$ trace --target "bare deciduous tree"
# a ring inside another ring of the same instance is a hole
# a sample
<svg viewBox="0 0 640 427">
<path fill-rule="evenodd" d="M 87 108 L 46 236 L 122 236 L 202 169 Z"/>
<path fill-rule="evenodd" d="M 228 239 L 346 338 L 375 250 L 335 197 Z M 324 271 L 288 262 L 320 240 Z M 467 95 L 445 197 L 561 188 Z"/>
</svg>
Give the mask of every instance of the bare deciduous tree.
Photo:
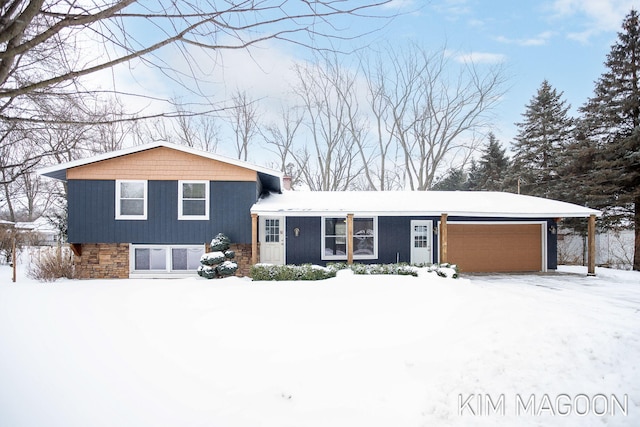
<svg viewBox="0 0 640 427">
<path fill-rule="evenodd" d="M 91 0 L 83 1 L 31 0 L 10 0 L 0 3 L 0 116 L 6 120 L 49 120 L 22 100 L 25 96 L 48 97 L 71 93 L 82 93 L 85 89 L 77 83 L 79 78 L 138 59 L 143 63 L 161 71 L 188 90 L 199 92 L 198 81 L 185 80 L 198 75 L 200 65 L 194 57 L 195 51 L 208 53 L 215 62 L 219 62 L 221 52 L 231 49 L 243 49 L 267 40 L 279 40 L 312 47 L 320 39 L 339 39 L 358 35 L 332 25 L 332 20 L 345 16 L 362 17 L 373 16 L 388 0 L 370 2 L 359 0 L 313 0 L 301 2 L 292 0 L 251 0 L 204 2 L 186 2 L 170 0 L 159 0 L 151 3 L 133 0 Z M 177 49 L 185 66 L 180 67 L 160 54 L 167 45 Z M 84 46 L 100 46 L 90 55 L 80 47 Z"/>
<path fill-rule="evenodd" d="M 237 90 L 232 99 L 232 105 L 229 111 L 229 121 L 234 134 L 236 154 L 238 159 L 246 161 L 248 160 L 249 145 L 253 138 L 260 133 L 258 120 L 259 118 L 259 113 L 257 101 L 253 100 L 247 95 L 246 91 Z"/>
<path fill-rule="evenodd" d="M 356 120 L 354 107 L 350 104 L 355 77 L 339 67 L 337 62 L 325 58 L 318 62 L 304 66 L 299 64 L 296 68 L 298 83 L 294 90 L 302 102 L 305 113 L 305 123 L 311 142 L 293 153 L 297 166 L 302 172 L 305 181 L 312 190 L 323 191 L 338 191 L 348 189 L 361 170 L 361 166 L 358 160 L 358 149 L 354 137 L 359 136 L 353 127 Z"/>
<path fill-rule="evenodd" d="M 391 71 L 377 76 L 380 83 L 377 87 L 383 90 L 391 120 L 391 133 L 401 149 L 404 160 L 406 175 L 405 180 L 411 190 L 428 190 L 433 183 L 437 173 L 446 162 L 457 156 L 463 164 L 481 141 L 475 134 L 488 125 L 488 115 L 503 93 L 502 85 L 505 79 L 500 67 L 494 67 L 483 73 L 472 63 L 453 64 L 445 49 L 430 53 L 414 46 L 404 52 L 388 49 L 388 63 L 393 65 Z"/>
<path fill-rule="evenodd" d="M 292 186 L 295 186 L 301 181 L 302 169 L 295 167 L 294 158 L 295 141 L 304 117 L 298 108 L 292 108 L 288 109 L 282 108 L 281 115 L 281 121 L 278 123 L 273 123 L 266 125 L 262 135 L 267 145 L 271 147 L 270 151 L 275 152 L 278 156 L 278 160 L 273 167 L 281 171 L 291 178 Z"/>
</svg>

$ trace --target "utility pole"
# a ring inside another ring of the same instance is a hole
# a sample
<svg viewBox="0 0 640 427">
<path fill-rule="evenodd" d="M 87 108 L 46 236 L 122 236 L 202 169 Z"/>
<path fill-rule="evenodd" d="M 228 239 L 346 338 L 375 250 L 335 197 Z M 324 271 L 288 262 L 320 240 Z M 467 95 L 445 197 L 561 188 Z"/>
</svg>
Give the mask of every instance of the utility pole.
<svg viewBox="0 0 640 427">
<path fill-rule="evenodd" d="M 12 242 L 12 282 L 15 283 L 17 278 L 16 271 L 17 265 L 16 267 L 17 262 L 16 251 L 16 239 L 15 230 L 14 230 Z"/>
</svg>

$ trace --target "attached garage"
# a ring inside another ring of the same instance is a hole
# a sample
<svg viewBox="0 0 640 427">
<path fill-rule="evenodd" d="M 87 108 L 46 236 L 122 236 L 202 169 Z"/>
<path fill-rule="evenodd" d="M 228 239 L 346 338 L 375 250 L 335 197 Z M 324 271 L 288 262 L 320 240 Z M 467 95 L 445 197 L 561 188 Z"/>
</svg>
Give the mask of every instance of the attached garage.
<svg viewBox="0 0 640 427">
<path fill-rule="evenodd" d="M 450 260 L 456 263 L 462 272 L 530 272 L 546 270 L 545 254 L 546 240 L 545 223 L 507 223 L 503 224 L 489 223 L 457 223 L 449 222 L 448 227 L 448 247 Z"/>
</svg>

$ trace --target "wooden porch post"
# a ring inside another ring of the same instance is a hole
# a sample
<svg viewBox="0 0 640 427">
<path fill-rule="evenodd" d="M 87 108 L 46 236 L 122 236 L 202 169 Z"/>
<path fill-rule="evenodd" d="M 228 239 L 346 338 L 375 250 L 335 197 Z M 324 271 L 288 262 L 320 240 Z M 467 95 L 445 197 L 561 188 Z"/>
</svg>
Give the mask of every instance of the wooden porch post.
<svg viewBox="0 0 640 427">
<path fill-rule="evenodd" d="M 447 220 L 448 214 L 444 213 L 441 215 L 441 219 L 439 228 L 440 232 L 440 263 L 448 263 L 448 243 Z"/>
<path fill-rule="evenodd" d="M 348 214 L 347 217 L 347 262 L 349 265 L 353 264 L 353 222 L 354 214 Z"/>
<path fill-rule="evenodd" d="M 258 260 L 258 215 L 254 213 L 251 214 L 252 220 L 252 250 L 251 254 L 252 258 L 251 259 L 252 265 L 257 264 Z"/>
<path fill-rule="evenodd" d="M 595 270 L 596 248 L 595 234 L 596 216 L 591 214 L 588 220 L 588 241 L 587 245 L 588 255 L 588 269 L 587 276 L 595 276 Z"/>
</svg>

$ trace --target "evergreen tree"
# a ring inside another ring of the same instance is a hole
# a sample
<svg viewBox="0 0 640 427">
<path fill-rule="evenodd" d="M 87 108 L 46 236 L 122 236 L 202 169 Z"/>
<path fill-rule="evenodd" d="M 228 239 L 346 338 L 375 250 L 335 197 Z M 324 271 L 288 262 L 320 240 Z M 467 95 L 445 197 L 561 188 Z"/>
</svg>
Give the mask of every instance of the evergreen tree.
<svg viewBox="0 0 640 427">
<path fill-rule="evenodd" d="M 504 191 L 506 177 L 509 171 L 510 162 L 506 154 L 506 150 L 502 148 L 499 142 L 493 133 L 489 133 L 488 138 L 488 144 L 484 149 L 477 168 L 477 171 L 472 174 L 470 172 L 470 178 L 475 180 L 475 183 L 470 183 L 469 186 L 474 189 L 490 191 Z"/>
<path fill-rule="evenodd" d="M 576 130 L 574 138 L 565 151 L 565 154 L 561 158 L 562 161 L 559 170 L 560 178 L 558 182 L 558 188 L 560 193 L 564 195 L 563 200 L 573 203 L 583 205 L 592 205 L 591 200 L 592 172 L 594 168 L 596 154 L 596 150 L 594 145 L 586 135 L 586 130 L 584 126 L 584 121 L 579 120 L 577 124 Z M 585 237 L 587 234 L 587 222 L 580 218 L 564 218 L 563 226 L 571 228 Z"/>
<path fill-rule="evenodd" d="M 464 186 L 466 190 L 478 191 L 482 189 L 479 183 L 481 180 L 481 173 L 479 163 L 472 159 L 470 168 L 467 174 L 467 180 Z"/>
<path fill-rule="evenodd" d="M 591 184 L 587 189 L 591 205 L 605 211 L 604 226 L 631 225 L 635 226 L 635 252 L 633 264 L 634 270 L 640 270 L 640 181 L 640 30 L 638 11 L 632 9 L 624 20 L 616 42 L 612 46 L 605 62 L 606 70 L 596 83 L 594 94 L 581 109 L 586 136 L 589 140 L 588 149 L 595 152 L 594 168 L 589 176 Z"/>
<path fill-rule="evenodd" d="M 513 144 L 515 151 L 510 179 L 513 184 L 511 190 L 516 190 L 517 181 L 521 183 L 522 193 L 544 197 L 563 198 L 557 191 L 558 169 L 561 155 L 571 141 L 573 125 L 573 119 L 568 116 L 569 105 L 562 98 L 563 92 L 559 93 L 550 85 L 548 81 L 544 80 L 536 94 L 531 100 L 523 114 L 524 121 L 515 125 L 520 128 Z"/>
<path fill-rule="evenodd" d="M 465 184 L 467 180 L 467 175 L 463 168 L 450 168 L 444 176 L 440 177 L 434 185 L 433 184 L 432 190 L 441 191 L 458 191 L 466 189 Z"/>
</svg>

